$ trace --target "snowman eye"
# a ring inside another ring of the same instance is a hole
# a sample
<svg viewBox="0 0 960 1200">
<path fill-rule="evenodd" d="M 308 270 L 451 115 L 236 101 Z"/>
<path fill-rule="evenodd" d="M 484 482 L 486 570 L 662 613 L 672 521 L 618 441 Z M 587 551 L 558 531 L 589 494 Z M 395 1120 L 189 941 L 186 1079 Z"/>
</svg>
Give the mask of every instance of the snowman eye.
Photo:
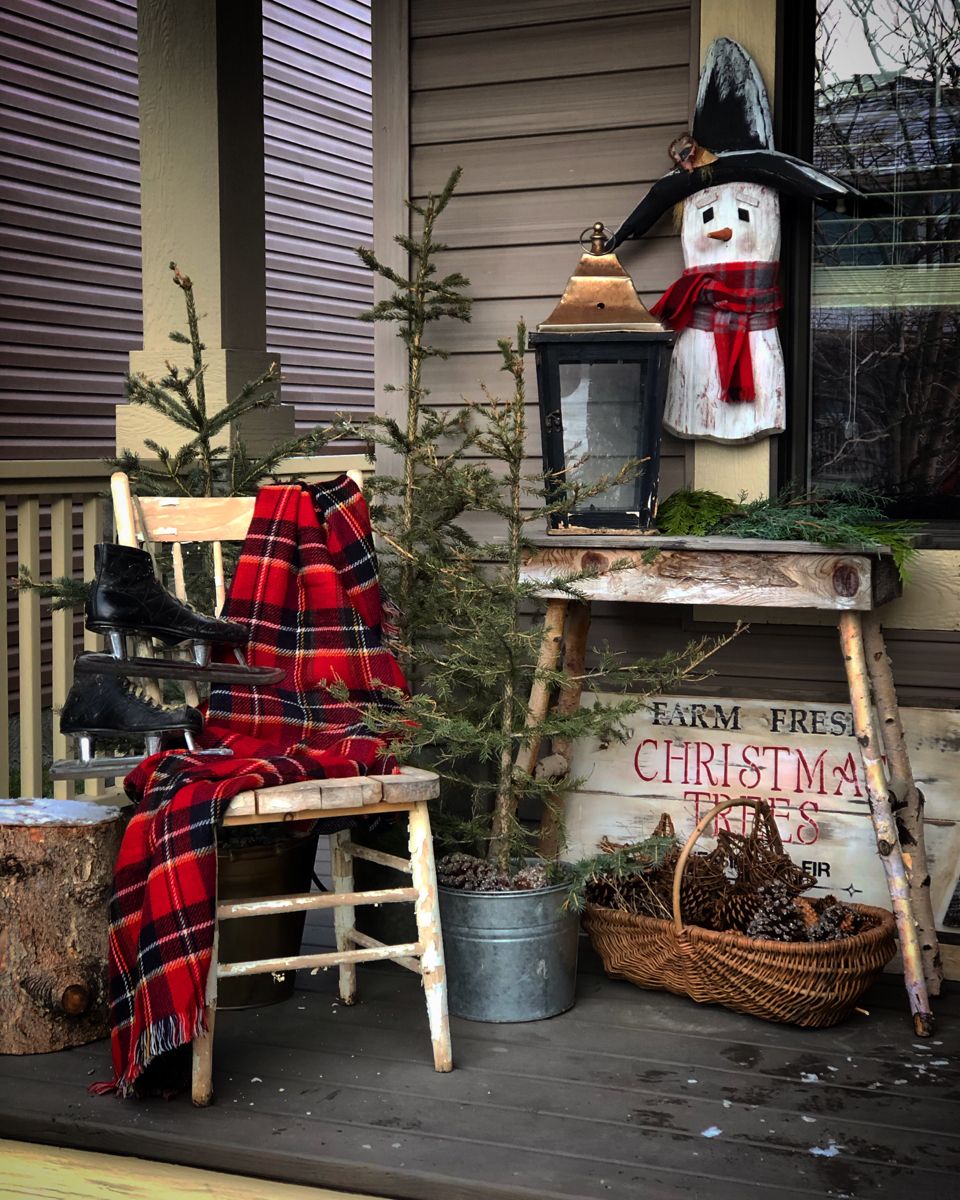
<svg viewBox="0 0 960 1200">
<path fill-rule="evenodd" d="M 714 210 L 712 206 L 703 211 L 702 220 L 704 224 L 710 223 L 714 216 Z"/>
<path fill-rule="evenodd" d="M 742 208 L 738 208 L 738 216 L 741 221 L 745 222 L 749 222 L 750 218 L 749 210 Z"/>
</svg>

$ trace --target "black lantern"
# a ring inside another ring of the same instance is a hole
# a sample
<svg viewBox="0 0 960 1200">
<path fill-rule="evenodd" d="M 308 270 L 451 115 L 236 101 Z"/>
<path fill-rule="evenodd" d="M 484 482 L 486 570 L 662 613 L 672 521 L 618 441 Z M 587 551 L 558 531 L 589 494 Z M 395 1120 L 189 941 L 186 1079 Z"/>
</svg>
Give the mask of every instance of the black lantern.
<svg viewBox="0 0 960 1200">
<path fill-rule="evenodd" d="M 551 516 L 554 529 L 581 528 L 596 531 L 649 530 L 655 517 L 662 418 L 670 353 L 674 338 L 643 306 L 629 277 L 614 253 L 604 253 L 606 235 L 602 223 L 593 226 L 590 248 L 582 256 L 557 307 L 529 340 L 536 354 L 544 467 L 551 500 L 570 498 L 569 510 Z M 639 469 L 601 494 L 577 501 L 570 485 L 576 482 L 588 487 L 604 476 L 613 477 L 630 462 L 640 460 Z"/>
</svg>

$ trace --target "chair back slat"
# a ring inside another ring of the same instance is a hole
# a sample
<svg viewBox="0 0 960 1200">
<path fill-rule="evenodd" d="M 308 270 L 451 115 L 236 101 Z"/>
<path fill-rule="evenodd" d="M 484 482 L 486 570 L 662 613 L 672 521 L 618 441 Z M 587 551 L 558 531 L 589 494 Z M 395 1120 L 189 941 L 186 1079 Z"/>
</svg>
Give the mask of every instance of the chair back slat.
<svg viewBox="0 0 960 1200">
<path fill-rule="evenodd" d="M 141 497 L 136 500 L 135 524 L 142 540 L 175 543 L 190 542 L 243 541 L 253 515 L 255 499 L 251 497 L 217 498 Z"/>
<path fill-rule="evenodd" d="M 121 544 L 136 547 L 145 542 L 172 543 L 175 593 L 181 600 L 188 601 L 182 544 L 191 542 L 212 544 L 216 609 L 218 615 L 226 602 L 226 583 L 222 542 L 243 541 L 252 519 L 255 497 L 133 497 L 129 479 L 125 472 L 116 472 L 110 477 L 118 539 Z M 348 470 L 347 475 L 363 490 L 363 476 L 360 471 Z"/>
<path fill-rule="evenodd" d="M 172 557 L 174 576 L 174 590 L 177 598 L 184 602 L 188 599 L 187 594 L 183 551 L 181 543 L 174 543 L 172 547 Z"/>
<path fill-rule="evenodd" d="M 226 596 L 226 586 L 223 548 L 221 540 L 214 540 L 213 545 L 214 579 L 216 610 L 218 616 L 221 612 L 225 604 Z"/>
</svg>

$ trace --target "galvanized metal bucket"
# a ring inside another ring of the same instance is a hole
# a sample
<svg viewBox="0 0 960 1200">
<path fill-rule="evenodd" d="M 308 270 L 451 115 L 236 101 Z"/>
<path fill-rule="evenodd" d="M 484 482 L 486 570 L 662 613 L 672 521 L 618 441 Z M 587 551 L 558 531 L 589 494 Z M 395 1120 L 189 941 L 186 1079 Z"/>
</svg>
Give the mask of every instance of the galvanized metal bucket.
<svg viewBox="0 0 960 1200">
<path fill-rule="evenodd" d="M 563 883 L 534 891 L 480 892 L 438 888 L 448 985 L 448 1001 L 451 1014 L 471 1020 L 499 1023 L 532 1021 L 554 1016 L 574 1005 L 579 933 L 579 914 L 562 909 L 568 886 Z"/>
</svg>

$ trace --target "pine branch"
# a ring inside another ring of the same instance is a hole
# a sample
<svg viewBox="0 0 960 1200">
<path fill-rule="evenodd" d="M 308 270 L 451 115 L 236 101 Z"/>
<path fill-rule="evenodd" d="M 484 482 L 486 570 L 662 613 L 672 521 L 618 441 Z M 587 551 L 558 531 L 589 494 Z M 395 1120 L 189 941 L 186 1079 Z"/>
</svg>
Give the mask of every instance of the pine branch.
<svg viewBox="0 0 960 1200">
<path fill-rule="evenodd" d="M 37 592 L 42 600 L 51 600 L 51 611 L 71 610 L 85 606 L 90 585 L 81 581 L 66 577 L 60 577 L 45 581 L 34 580 L 28 566 L 20 565 L 16 581 L 11 585 L 13 590 L 20 592 Z"/>
</svg>

